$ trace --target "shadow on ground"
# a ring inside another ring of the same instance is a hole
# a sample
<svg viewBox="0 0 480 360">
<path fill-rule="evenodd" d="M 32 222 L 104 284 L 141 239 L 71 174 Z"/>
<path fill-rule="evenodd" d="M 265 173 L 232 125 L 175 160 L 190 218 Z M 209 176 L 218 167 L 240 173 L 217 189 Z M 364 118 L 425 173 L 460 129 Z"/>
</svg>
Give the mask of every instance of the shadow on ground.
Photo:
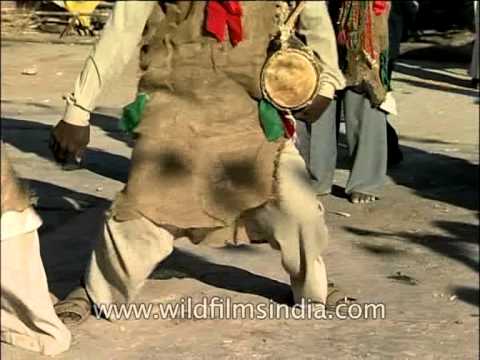
<svg viewBox="0 0 480 360">
<path fill-rule="evenodd" d="M 479 181 L 479 165 L 463 159 L 449 156 L 442 154 L 434 153 L 408 146 L 401 146 L 405 160 L 397 167 L 389 171 L 389 176 L 393 179 L 396 184 L 404 186 L 413 189 L 416 195 L 424 198 L 441 202 L 471 210 L 477 211 L 479 207 L 478 189 Z"/>
<path fill-rule="evenodd" d="M 470 287 L 456 287 L 451 289 L 451 292 L 457 296 L 457 298 L 464 302 L 468 303 L 475 306 L 479 306 L 480 300 L 479 293 L 479 289 L 477 289 Z"/>
<path fill-rule="evenodd" d="M 159 265 L 150 278 L 156 279 L 181 278 L 192 278 L 208 285 L 240 293 L 245 293 L 257 295 L 274 301 L 278 303 L 293 305 L 293 300 L 289 285 L 233 266 L 213 263 L 185 250 L 175 249 L 171 256 Z"/>
<path fill-rule="evenodd" d="M 115 117 L 100 113 L 97 112 L 92 114 L 90 121 L 91 125 L 100 129 L 104 131 L 111 138 L 124 143 L 128 145 L 129 147 L 133 147 L 133 138 L 129 135 L 124 132 L 125 131 L 120 130 L 118 125 L 119 119 Z"/>
<path fill-rule="evenodd" d="M 83 212 L 95 207 L 102 206 L 106 207 L 109 202 L 103 198 L 83 193 L 76 192 L 66 188 L 40 181 L 22 178 L 22 180 L 26 185 L 32 197 L 34 208 L 43 220 L 43 224 L 39 231 L 41 236 L 55 229 Z"/>
<path fill-rule="evenodd" d="M 344 227 L 345 230 L 359 237 L 368 238 L 379 238 L 412 243 L 429 249 L 440 255 L 447 257 L 458 262 L 478 275 L 479 270 L 478 249 L 479 229 L 478 225 L 449 221 L 436 221 L 432 224 L 442 232 L 436 233 L 387 232 L 367 230 L 351 227 Z M 369 245 L 361 242 L 358 246 L 367 251 L 375 255 L 396 255 L 398 252 L 393 245 Z M 478 305 L 478 289 L 457 287 L 453 290 L 460 300 L 473 304 Z"/>
<path fill-rule="evenodd" d="M 479 262 L 477 257 L 476 259 L 477 249 L 473 252 L 473 247 L 478 248 L 479 227 L 473 224 L 445 221 L 436 221 L 432 223 L 443 233 L 421 233 L 399 232 L 394 233 L 368 230 L 350 227 L 344 227 L 347 231 L 361 237 L 378 238 L 385 238 L 402 241 L 407 241 L 428 248 L 441 255 L 446 256 L 458 262 L 476 272 L 479 270 Z M 373 253 L 382 254 L 383 252 L 378 252 L 362 246 L 365 249 Z"/>
<path fill-rule="evenodd" d="M 478 210 L 479 206 L 478 190 L 479 186 L 479 165 L 467 160 L 404 145 L 400 145 L 404 158 L 400 164 L 388 170 L 388 174 L 396 184 L 404 186 L 414 190 L 415 194 L 420 197 L 441 202 L 471 210 Z M 348 152 L 344 145 L 339 147 L 338 169 L 351 170 L 351 162 L 348 158 Z M 333 189 L 332 194 L 344 198 L 343 192 L 337 187 Z M 415 138 L 415 142 L 426 143 L 432 143 L 432 140 Z M 340 134 L 340 142 L 346 144 L 345 136 Z M 441 145 L 448 145 L 448 143 L 437 142 Z M 400 135 L 400 141 L 404 139 Z"/>
<path fill-rule="evenodd" d="M 457 76 L 454 74 L 444 73 L 446 72 L 441 73 L 431 70 L 433 69 L 444 70 L 440 67 L 430 66 L 429 62 L 428 67 L 424 67 L 417 62 L 405 61 L 395 63 L 395 72 L 406 75 L 413 76 L 419 79 L 430 81 L 442 82 L 451 85 L 468 88 L 470 89 L 458 93 L 466 95 L 474 95 L 478 92 L 471 88 L 471 81 Z M 418 83 L 425 85 L 422 87 L 428 87 L 428 85 L 432 85 L 431 89 L 440 90 L 444 87 L 437 85 L 435 85 L 425 82 L 409 80 L 415 84 Z M 462 89 L 454 89 L 445 87 L 446 91 L 454 92 L 453 89 L 458 91 Z M 395 78 L 395 81 L 400 82 L 406 82 L 405 79 L 401 79 Z"/>
<path fill-rule="evenodd" d="M 471 60 L 473 48 L 473 41 L 469 41 L 465 39 L 457 45 L 448 45 L 448 41 L 452 42 L 452 40 L 444 39 L 441 43 L 435 42 L 427 42 L 432 45 L 427 47 L 409 49 L 401 53 L 400 59 L 423 60 L 438 61 L 440 58 L 442 62 L 456 62 L 469 63 Z"/>
<path fill-rule="evenodd" d="M 47 125 L 33 121 L 8 118 L 1 118 L 2 140 L 25 153 L 34 153 L 39 156 L 49 160 L 53 162 L 54 160 L 48 145 L 51 127 Z M 126 157 L 91 148 L 87 149 L 84 167 L 88 170 L 105 177 L 125 183 L 127 179 L 130 161 Z M 105 119 L 99 119 L 97 123 L 105 124 Z M 113 131 L 109 134 L 116 134 Z"/>
<path fill-rule="evenodd" d="M 449 92 L 455 94 L 464 95 L 473 97 L 478 96 L 478 91 L 471 89 L 462 89 L 444 85 L 432 84 L 431 82 L 408 79 L 398 79 L 398 77 L 395 81 L 408 84 L 412 86 L 425 88 L 433 90 Z M 459 78 L 458 81 L 462 81 Z"/>
<path fill-rule="evenodd" d="M 131 136 L 127 134 L 119 128 L 119 117 L 108 115 L 105 113 L 111 113 L 116 111 L 118 109 L 107 107 L 98 107 L 97 112 L 91 113 L 90 121 L 90 125 L 98 128 L 102 130 L 111 138 L 125 143 L 131 148 L 133 144 L 133 140 Z M 53 113 L 60 113 L 65 110 L 63 106 L 56 106 L 43 103 L 12 100 L 1 100 L 1 104 L 9 105 L 22 108 L 25 107 L 30 107 L 48 110 Z M 17 120 L 23 123 L 28 122 L 27 120 Z M 28 128 L 28 124 L 24 127 Z M 12 120 L 16 119 L 9 119 Z"/>
</svg>

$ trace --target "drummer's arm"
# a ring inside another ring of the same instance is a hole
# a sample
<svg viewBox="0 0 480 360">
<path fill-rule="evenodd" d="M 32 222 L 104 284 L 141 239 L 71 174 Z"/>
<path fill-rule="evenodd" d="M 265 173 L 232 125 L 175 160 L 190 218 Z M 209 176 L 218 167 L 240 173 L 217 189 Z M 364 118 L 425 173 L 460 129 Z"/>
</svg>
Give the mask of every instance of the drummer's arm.
<svg viewBox="0 0 480 360">
<path fill-rule="evenodd" d="M 94 108 L 98 97 L 106 84 L 117 75 L 121 73 L 132 57 L 140 41 L 146 23 L 156 4 L 154 1 L 116 1 L 112 15 L 105 26 L 100 38 L 89 55 L 75 83 L 73 93 L 67 96 L 67 104 L 64 117 L 64 121 L 72 125 L 85 126 L 89 125 L 90 113 Z"/>
<path fill-rule="evenodd" d="M 320 77 L 320 82 L 319 95 L 328 98 L 333 99 L 336 90 L 342 90 L 345 86 L 345 79 L 338 65 L 338 58 L 336 38 L 325 1 L 305 1 L 305 7 L 300 16 L 299 27 L 299 33 L 304 36 L 308 45 L 318 56 L 322 71 Z"/>
</svg>

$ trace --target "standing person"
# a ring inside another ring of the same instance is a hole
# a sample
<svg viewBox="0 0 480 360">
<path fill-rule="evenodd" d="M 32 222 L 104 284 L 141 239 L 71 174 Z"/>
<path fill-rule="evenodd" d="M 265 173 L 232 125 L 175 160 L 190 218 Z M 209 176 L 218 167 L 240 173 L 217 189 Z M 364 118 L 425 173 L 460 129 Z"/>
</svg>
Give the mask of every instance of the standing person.
<svg viewBox="0 0 480 360">
<path fill-rule="evenodd" d="M 414 26 L 416 17 L 419 9 L 419 5 L 418 1 L 410 0 L 393 0 L 391 3 L 391 9 L 389 19 L 389 64 L 388 68 L 389 78 L 391 80 L 393 71 L 395 67 L 395 63 L 400 55 L 400 46 L 402 40 Z"/>
<path fill-rule="evenodd" d="M 479 45 L 480 38 L 479 31 L 480 26 L 479 22 L 479 18 L 478 1 L 474 1 L 474 12 L 475 32 L 474 49 L 473 47 L 472 59 L 469 71 L 469 75 L 471 76 L 472 80 L 472 84 L 474 87 L 478 87 L 480 79 L 480 67 L 479 54 L 480 50 Z"/>
<path fill-rule="evenodd" d="M 391 99 L 387 96 L 388 88 L 388 29 L 389 1 L 367 1 L 331 0 L 328 4 L 336 26 L 340 65 L 346 78 L 347 84 L 345 91 L 338 92 L 335 99 L 315 124 L 298 123 L 299 149 L 309 166 L 313 180 L 314 188 L 318 195 L 325 195 L 331 192 L 336 165 L 337 153 L 336 127 L 342 115 L 346 124 L 347 141 L 353 164 L 346 186 L 345 192 L 353 203 L 367 203 L 375 201 L 379 196 L 386 177 L 387 161 L 387 145 L 386 112 L 380 108 L 387 108 Z"/>
<path fill-rule="evenodd" d="M 391 84 L 393 70 L 394 70 L 396 62 L 400 54 L 400 46 L 402 39 L 408 31 L 408 30 L 412 28 L 419 8 L 418 2 L 413 0 L 395 0 L 391 2 L 391 9 L 389 19 L 389 53 L 388 76 L 388 83 Z M 403 154 L 400 148 L 397 132 L 387 119 L 387 163 L 389 168 L 398 164 L 403 160 Z"/>
<path fill-rule="evenodd" d="M 55 313 L 49 291 L 45 272 L 40 255 L 40 248 L 37 230 L 42 222 L 31 206 L 26 192 L 19 183 L 8 160 L 3 142 L 1 148 L 1 240 L 1 341 L 21 348 L 47 355 L 55 355 L 65 351 L 70 347 L 71 334 Z"/>
<path fill-rule="evenodd" d="M 274 141 L 267 140 L 259 121 L 260 75 L 270 40 L 280 27 L 279 19 L 292 10 L 283 1 L 173 1 L 157 2 L 116 2 L 113 15 L 78 80 L 74 95 L 70 97 L 66 117 L 53 129 L 51 147 L 57 160 L 62 162 L 71 154 L 80 158 L 89 140 L 88 115 L 102 86 L 127 63 L 141 38 L 146 23 L 140 61 L 144 73 L 139 83 L 139 97 L 147 94 L 149 99 L 139 126 L 127 185 L 115 200 L 105 220 L 85 276 L 85 286 L 75 290 L 57 307 L 57 313 L 66 321 L 80 322 L 90 314 L 92 304 L 120 304 L 132 301 L 153 269 L 172 252 L 174 238 L 187 236 L 194 241 L 235 238 L 244 214 L 252 216 L 262 227 L 271 244 L 282 252 L 282 265 L 289 274 L 295 300 L 307 299 L 322 303 L 327 301 L 327 279 L 325 265 L 321 256 L 328 240 L 323 209 L 308 185 L 308 174 L 303 161 L 291 140 L 282 137 Z M 338 67 L 334 34 L 325 3 L 307 2 L 299 20 L 298 29 L 318 56 L 323 68 L 318 94 L 310 108 L 295 115 L 306 121 L 318 118 L 344 80 Z"/>
</svg>

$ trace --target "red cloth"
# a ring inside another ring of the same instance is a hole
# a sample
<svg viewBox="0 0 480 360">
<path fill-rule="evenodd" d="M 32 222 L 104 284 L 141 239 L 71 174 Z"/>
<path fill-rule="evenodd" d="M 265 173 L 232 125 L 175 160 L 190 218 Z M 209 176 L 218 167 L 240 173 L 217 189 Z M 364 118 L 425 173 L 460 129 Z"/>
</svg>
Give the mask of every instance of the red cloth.
<svg viewBox="0 0 480 360">
<path fill-rule="evenodd" d="M 286 138 L 289 139 L 293 137 L 296 131 L 295 126 L 295 125 L 292 120 L 288 118 L 285 114 L 282 114 L 281 116 L 284 127 L 284 133 Z"/>
<path fill-rule="evenodd" d="M 389 1 L 383 0 L 374 0 L 373 9 L 376 16 L 382 15 L 383 13 L 387 11 L 390 4 L 389 5 Z"/>
<path fill-rule="evenodd" d="M 242 15 L 243 14 L 241 5 L 238 0 L 225 1 L 209 0 L 207 6 L 206 30 L 217 38 L 218 41 L 223 42 L 225 39 L 225 29 L 228 28 L 230 40 L 233 46 L 236 46 L 243 38 Z"/>
</svg>

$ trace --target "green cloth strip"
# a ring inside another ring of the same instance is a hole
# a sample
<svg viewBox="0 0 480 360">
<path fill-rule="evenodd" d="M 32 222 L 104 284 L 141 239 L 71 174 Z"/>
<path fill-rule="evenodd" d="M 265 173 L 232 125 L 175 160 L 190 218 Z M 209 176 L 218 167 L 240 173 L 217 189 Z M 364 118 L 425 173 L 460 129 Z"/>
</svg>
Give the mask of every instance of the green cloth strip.
<svg viewBox="0 0 480 360">
<path fill-rule="evenodd" d="M 273 142 L 284 136 L 284 126 L 279 113 L 277 109 L 271 104 L 267 100 L 262 99 L 259 104 L 259 111 L 260 121 L 266 137 L 268 141 Z"/>
<path fill-rule="evenodd" d="M 148 102 L 149 98 L 148 94 L 144 93 L 139 93 L 134 101 L 123 108 L 123 112 L 119 124 L 120 129 L 128 133 L 133 133 L 138 126 L 141 120 L 145 107 L 146 103 Z"/>
</svg>

